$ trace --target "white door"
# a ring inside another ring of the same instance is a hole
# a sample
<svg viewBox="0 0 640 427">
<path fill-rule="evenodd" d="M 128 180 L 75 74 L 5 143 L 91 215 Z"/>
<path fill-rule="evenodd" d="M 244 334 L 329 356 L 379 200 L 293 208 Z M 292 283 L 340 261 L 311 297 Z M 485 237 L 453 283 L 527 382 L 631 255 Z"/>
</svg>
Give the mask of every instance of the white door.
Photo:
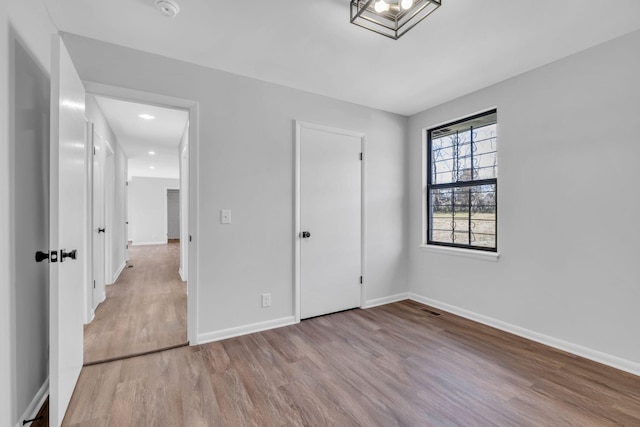
<svg viewBox="0 0 640 427">
<path fill-rule="evenodd" d="M 50 248 L 58 251 L 58 262 L 50 262 L 50 425 L 57 426 L 61 424 L 82 367 L 83 359 L 83 281 L 84 269 L 87 265 L 85 254 L 87 210 L 86 197 L 86 152 L 85 91 L 62 40 L 55 35 L 52 44 L 51 91 L 50 186 Z M 64 255 L 73 250 L 77 251 L 75 260 Z"/>
<path fill-rule="evenodd" d="M 300 318 L 306 318 L 361 306 L 361 203 L 362 197 L 361 174 L 362 167 L 360 157 L 362 149 L 362 135 L 350 132 L 299 123 L 298 143 L 299 157 L 299 204 L 300 214 L 298 236 L 300 252 L 299 270 L 300 276 Z"/>
<path fill-rule="evenodd" d="M 105 298 L 105 235 L 106 231 L 105 220 L 105 205 L 104 201 L 105 191 L 105 144 L 103 138 L 93 129 L 93 142 L 92 195 L 92 258 L 93 286 L 93 294 L 92 305 L 94 310 Z"/>
<path fill-rule="evenodd" d="M 180 191 L 173 189 L 167 189 L 167 239 L 180 239 Z"/>
<path fill-rule="evenodd" d="M 113 283 L 113 258 L 112 260 L 114 233 L 115 229 L 113 222 L 114 211 L 115 175 L 114 152 L 108 141 L 105 141 L 105 163 L 104 180 L 105 184 L 104 189 L 104 222 L 106 231 L 103 233 L 105 242 L 104 247 L 105 260 L 104 277 L 105 285 Z"/>
</svg>

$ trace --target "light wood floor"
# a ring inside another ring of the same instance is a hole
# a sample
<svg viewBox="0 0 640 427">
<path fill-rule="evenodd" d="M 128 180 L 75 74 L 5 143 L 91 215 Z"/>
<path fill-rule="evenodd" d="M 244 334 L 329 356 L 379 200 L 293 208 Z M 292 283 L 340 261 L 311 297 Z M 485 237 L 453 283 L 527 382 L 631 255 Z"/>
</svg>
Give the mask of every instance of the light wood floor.
<svg viewBox="0 0 640 427">
<path fill-rule="evenodd" d="M 179 278 L 179 242 L 172 242 L 166 245 L 132 246 L 129 250 L 129 264 L 133 267 L 124 269 L 116 283 L 106 287 L 106 300 L 97 307 L 94 321 L 84 327 L 84 360 L 85 364 L 159 349 L 187 343 L 187 332 L 186 283 Z"/>
<path fill-rule="evenodd" d="M 64 423 L 67 426 L 446 426 L 640 426 L 640 378 L 445 313 L 435 316 L 424 311 L 424 306 L 409 300 L 365 310 L 354 310 L 304 321 L 296 325 L 199 346 L 189 347 L 83 368 Z"/>
</svg>

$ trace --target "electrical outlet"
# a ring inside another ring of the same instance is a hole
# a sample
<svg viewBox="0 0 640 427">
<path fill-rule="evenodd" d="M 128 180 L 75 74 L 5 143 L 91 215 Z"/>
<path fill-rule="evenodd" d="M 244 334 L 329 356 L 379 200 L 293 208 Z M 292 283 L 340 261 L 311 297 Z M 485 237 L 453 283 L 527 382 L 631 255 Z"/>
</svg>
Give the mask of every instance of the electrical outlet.
<svg viewBox="0 0 640 427">
<path fill-rule="evenodd" d="M 271 305 L 271 294 L 269 293 L 264 293 L 266 294 L 262 294 L 262 307 L 270 307 Z"/>
<path fill-rule="evenodd" d="M 224 209 L 220 211 L 220 223 L 223 224 L 231 224 L 231 210 L 225 209 Z"/>
</svg>

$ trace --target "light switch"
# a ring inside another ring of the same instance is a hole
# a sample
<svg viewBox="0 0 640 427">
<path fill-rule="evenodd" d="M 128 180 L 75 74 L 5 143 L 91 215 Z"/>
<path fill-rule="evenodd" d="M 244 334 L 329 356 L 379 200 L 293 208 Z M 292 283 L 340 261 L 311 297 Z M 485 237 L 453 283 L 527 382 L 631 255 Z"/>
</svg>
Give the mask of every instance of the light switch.
<svg viewBox="0 0 640 427">
<path fill-rule="evenodd" d="M 220 223 L 223 224 L 231 224 L 231 210 L 228 210 L 224 209 L 220 211 Z"/>
</svg>

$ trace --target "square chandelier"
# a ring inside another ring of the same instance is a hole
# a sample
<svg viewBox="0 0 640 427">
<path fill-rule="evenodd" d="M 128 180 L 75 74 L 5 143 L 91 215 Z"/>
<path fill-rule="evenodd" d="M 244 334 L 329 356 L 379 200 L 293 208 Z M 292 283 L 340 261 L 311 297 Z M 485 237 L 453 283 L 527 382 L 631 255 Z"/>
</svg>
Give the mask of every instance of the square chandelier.
<svg viewBox="0 0 640 427">
<path fill-rule="evenodd" d="M 373 31 L 377 33 L 396 40 L 441 6 L 442 0 L 351 0 L 351 23 Z"/>
</svg>

